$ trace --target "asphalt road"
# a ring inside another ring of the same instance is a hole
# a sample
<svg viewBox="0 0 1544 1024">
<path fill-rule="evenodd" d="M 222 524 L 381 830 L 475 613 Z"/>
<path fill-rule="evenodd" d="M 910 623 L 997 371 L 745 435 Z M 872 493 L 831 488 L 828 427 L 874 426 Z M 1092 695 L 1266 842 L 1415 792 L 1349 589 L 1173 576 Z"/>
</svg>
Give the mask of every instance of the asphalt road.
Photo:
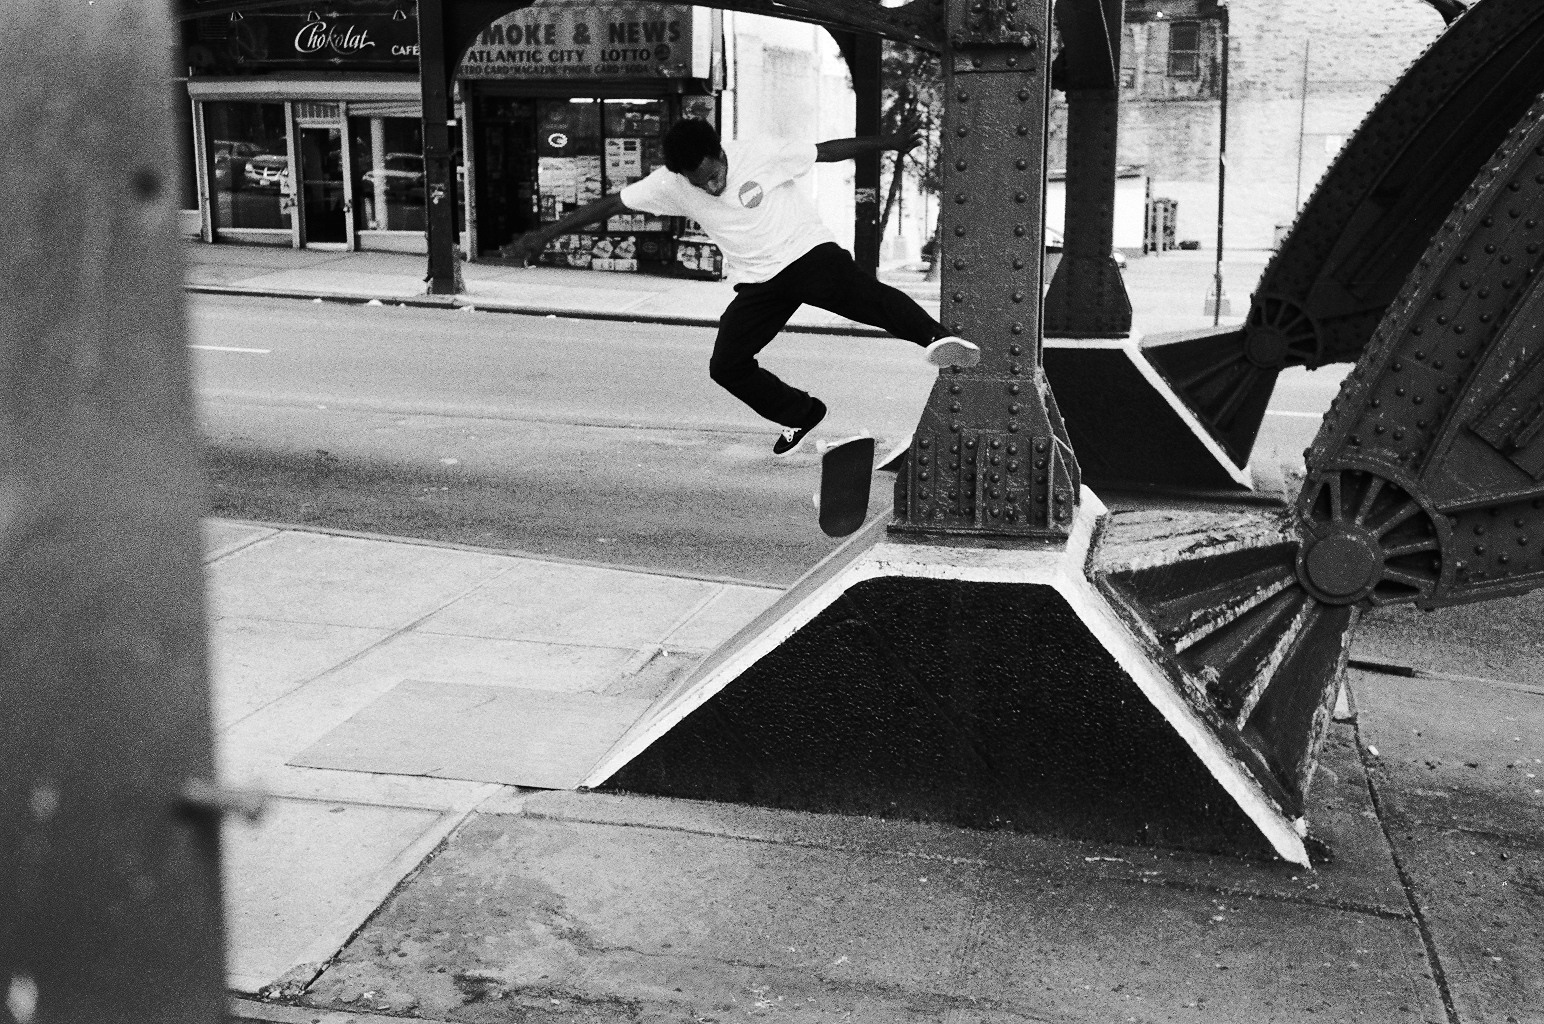
<svg viewBox="0 0 1544 1024">
<path fill-rule="evenodd" d="M 836 545 L 818 530 L 811 498 L 819 478 L 814 451 L 776 462 L 769 455 L 775 431 L 706 379 L 712 330 L 557 318 L 195 295 L 190 303 L 195 380 L 208 447 L 211 511 L 215 515 L 407 536 L 786 585 Z M 866 428 L 884 444 L 904 438 L 923 408 L 934 373 L 908 343 L 890 339 L 788 333 L 772 344 L 762 361 L 781 376 L 820 395 L 832 409 L 821 435 L 831 438 Z M 1298 462 L 1343 374 L 1338 369 L 1283 374 L 1256 452 L 1256 462 Z M 881 474 L 875 501 L 887 500 Z"/>
</svg>

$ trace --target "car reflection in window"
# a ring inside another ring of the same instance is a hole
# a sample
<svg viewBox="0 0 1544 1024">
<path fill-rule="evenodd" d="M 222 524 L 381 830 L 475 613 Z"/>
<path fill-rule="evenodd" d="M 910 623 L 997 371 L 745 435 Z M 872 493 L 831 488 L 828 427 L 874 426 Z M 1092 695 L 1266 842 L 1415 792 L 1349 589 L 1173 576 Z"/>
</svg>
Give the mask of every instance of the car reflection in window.
<svg viewBox="0 0 1544 1024">
<path fill-rule="evenodd" d="M 260 154 L 250 157 L 247 161 L 244 174 L 248 188 L 276 191 L 280 190 L 288 172 L 288 156 L 276 154 Z"/>
<path fill-rule="evenodd" d="M 361 177 L 372 186 L 381 183 L 387 196 L 414 201 L 422 201 L 424 194 L 424 163 L 421 155 L 409 153 L 387 153 L 382 166 L 370 169 Z"/>
</svg>

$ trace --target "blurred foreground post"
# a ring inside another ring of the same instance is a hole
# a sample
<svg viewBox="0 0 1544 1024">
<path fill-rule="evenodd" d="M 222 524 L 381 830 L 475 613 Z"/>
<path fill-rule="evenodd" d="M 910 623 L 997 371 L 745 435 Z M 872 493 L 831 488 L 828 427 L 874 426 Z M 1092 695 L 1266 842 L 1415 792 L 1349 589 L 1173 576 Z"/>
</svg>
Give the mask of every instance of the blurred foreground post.
<svg viewBox="0 0 1544 1024">
<path fill-rule="evenodd" d="M 213 776 L 200 560 L 201 485 L 184 325 L 171 86 L 174 40 L 165 4 L 97 0 L 87 5 L 5 4 L 0 13 L 0 187 L 7 200 L 0 263 L 0 1007 L 18 1022 L 215 1022 L 225 1012 L 217 821 Z"/>
</svg>

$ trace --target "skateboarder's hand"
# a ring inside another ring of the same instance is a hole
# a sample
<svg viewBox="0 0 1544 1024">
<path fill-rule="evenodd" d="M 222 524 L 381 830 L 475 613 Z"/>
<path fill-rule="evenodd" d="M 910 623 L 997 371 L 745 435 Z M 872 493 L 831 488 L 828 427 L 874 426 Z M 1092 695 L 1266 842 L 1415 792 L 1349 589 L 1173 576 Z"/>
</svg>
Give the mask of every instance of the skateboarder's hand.
<svg viewBox="0 0 1544 1024">
<path fill-rule="evenodd" d="M 545 248 L 546 240 L 538 232 L 531 232 L 516 237 L 498 250 L 502 258 L 510 260 L 523 267 L 532 264 Z"/>
<path fill-rule="evenodd" d="M 904 154 L 921 144 L 922 140 L 921 132 L 916 127 L 903 127 L 900 131 L 881 137 L 882 149 Z"/>
</svg>

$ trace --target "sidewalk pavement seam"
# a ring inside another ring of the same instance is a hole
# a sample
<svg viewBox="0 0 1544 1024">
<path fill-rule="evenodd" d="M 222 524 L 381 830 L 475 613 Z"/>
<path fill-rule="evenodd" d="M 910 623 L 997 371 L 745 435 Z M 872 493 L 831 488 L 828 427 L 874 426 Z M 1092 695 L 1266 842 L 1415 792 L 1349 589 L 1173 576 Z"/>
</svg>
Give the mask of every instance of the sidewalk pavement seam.
<svg viewBox="0 0 1544 1024">
<path fill-rule="evenodd" d="M 648 646 L 654 650 L 663 651 L 669 649 L 673 637 L 683 629 L 696 615 L 704 610 L 726 590 L 723 586 L 719 586 L 704 597 L 673 623 L 665 632 L 662 638 L 653 644 Z"/>
<path fill-rule="evenodd" d="M 537 633 L 522 636 L 515 640 L 504 636 L 465 632 L 445 632 L 429 629 L 416 630 L 417 635 L 451 639 L 477 640 L 524 643 L 586 651 L 632 651 L 635 658 L 646 652 L 651 654 L 661 648 L 661 643 L 653 642 L 640 645 L 625 643 L 587 643 L 570 640 L 556 639 L 549 635 Z M 698 653 L 696 648 L 680 648 L 683 652 Z M 624 675 L 628 674 L 625 663 L 621 671 Z M 676 648 L 664 648 L 668 650 L 679 650 Z"/>
<path fill-rule="evenodd" d="M 1411 912 L 1411 917 L 1420 936 L 1433 983 L 1437 989 L 1449 1024 L 1462 1024 L 1441 960 L 1435 938 L 1426 919 L 1417 896 L 1416 887 L 1395 844 L 1384 814 L 1382 799 L 1375 780 L 1374 766 L 1369 763 L 1369 755 L 1362 737 L 1360 716 L 1351 721 L 1358 759 L 1362 762 L 1363 774 L 1375 816 Z M 1344 685 L 1349 691 L 1350 685 L 1348 680 Z"/>
<path fill-rule="evenodd" d="M 490 783 L 477 790 L 464 801 L 444 811 L 414 840 L 360 888 L 360 894 L 302 954 L 285 974 L 260 990 L 260 994 L 272 992 L 278 995 L 300 995 L 326 970 L 401 888 L 408 884 L 482 804 L 508 787 L 498 783 Z M 332 801 L 347 804 L 355 801 Z"/>
<path fill-rule="evenodd" d="M 514 566 L 506 566 L 462 591 L 458 592 L 422 615 L 396 629 L 387 632 L 373 643 L 316 673 L 309 675 L 285 693 L 252 709 L 240 717 L 224 724 L 220 731 L 224 733 L 238 726 L 282 701 L 292 694 L 333 673 L 347 668 L 417 627 L 450 606 L 514 571 Z M 307 532 L 290 530 L 285 532 Z M 280 622 L 288 620 L 269 620 Z"/>
<path fill-rule="evenodd" d="M 383 543 L 438 548 L 475 554 L 523 560 L 555 566 L 574 566 L 751 588 L 781 593 L 785 588 L 769 582 L 659 568 L 632 566 L 618 563 L 578 559 L 513 549 L 487 548 L 453 542 L 405 536 L 397 536 L 303 524 L 288 524 L 239 519 L 224 519 L 223 521 L 288 533 L 311 534 L 374 541 Z"/>
<path fill-rule="evenodd" d="M 225 550 L 219 552 L 211 558 L 205 558 L 203 565 L 212 566 L 240 552 L 261 544 L 276 537 L 285 528 L 264 524 L 249 524 L 277 531 L 266 535 L 261 535 L 248 538 Z"/>
</svg>

